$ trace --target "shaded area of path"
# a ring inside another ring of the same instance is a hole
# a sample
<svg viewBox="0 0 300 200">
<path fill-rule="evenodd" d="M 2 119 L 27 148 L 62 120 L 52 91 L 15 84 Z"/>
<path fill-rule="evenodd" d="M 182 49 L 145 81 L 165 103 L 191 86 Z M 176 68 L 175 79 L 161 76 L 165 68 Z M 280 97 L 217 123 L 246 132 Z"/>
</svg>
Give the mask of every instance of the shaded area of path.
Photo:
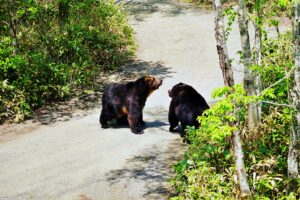
<svg viewBox="0 0 300 200">
<path fill-rule="evenodd" d="M 140 154 L 133 157 L 127 160 L 128 164 L 125 168 L 114 170 L 112 170 L 106 174 L 107 180 L 110 185 L 115 187 L 124 188 L 128 191 L 134 190 L 134 188 L 127 188 L 135 185 L 133 184 L 128 184 L 128 180 L 132 180 L 138 184 L 144 183 L 143 190 L 141 190 L 139 195 L 146 199 L 167 199 L 173 194 L 169 186 L 164 183 L 168 181 L 168 179 L 172 174 L 170 170 L 174 161 L 182 159 L 182 154 L 175 151 L 184 148 L 184 145 L 176 140 L 168 144 L 166 151 L 161 152 L 162 147 L 159 145 L 155 145 L 151 147 L 145 149 L 145 151 Z M 132 199 L 139 199 L 138 196 Z"/>
<path fill-rule="evenodd" d="M 142 21 L 150 16 L 155 13 L 161 13 L 163 18 L 164 17 L 175 17 L 181 14 L 185 14 L 188 8 L 189 9 L 193 9 L 192 5 L 190 4 L 181 3 L 177 1 L 171 0 L 163 0 L 165 1 L 157 0 L 136 0 L 134 1 L 125 1 L 124 3 L 129 6 L 128 7 L 129 14 L 134 17 L 135 20 Z"/>
</svg>

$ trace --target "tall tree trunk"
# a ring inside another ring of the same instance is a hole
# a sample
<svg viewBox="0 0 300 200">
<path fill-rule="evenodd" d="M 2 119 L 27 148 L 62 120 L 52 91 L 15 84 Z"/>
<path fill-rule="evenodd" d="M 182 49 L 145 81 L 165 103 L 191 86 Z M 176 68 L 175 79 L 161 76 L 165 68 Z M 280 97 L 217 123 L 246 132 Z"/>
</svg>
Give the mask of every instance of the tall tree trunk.
<svg viewBox="0 0 300 200">
<path fill-rule="evenodd" d="M 293 39 L 294 47 L 295 67 L 294 82 L 294 86 L 291 92 L 291 93 L 293 104 L 297 110 L 295 118 L 295 131 L 292 130 L 290 136 L 290 141 L 288 157 L 288 176 L 295 179 L 300 178 L 299 175 L 298 165 L 297 159 L 299 158 L 300 138 L 300 2 L 298 1 L 294 3 L 293 8 L 292 21 L 293 19 Z M 291 188 L 295 189 L 296 183 L 292 183 Z"/>
<path fill-rule="evenodd" d="M 253 51 L 254 53 L 254 60 L 253 58 L 254 64 L 259 65 L 261 65 L 261 39 L 262 41 L 261 37 L 262 33 L 261 32 L 261 27 L 257 24 L 254 23 L 255 29 L 255 38 Z"/>
<path fill-rule="evenodd" d="M 262 31 L 259 22 L 254 22 L 255 32 L 255 38 L 253 51 L 254 55 L 253 61 L 255 65 L 257 65 L 261 66 L 262 57 L 261 53 L 262 43 Z M 256 94 L 258 94 L 262 91 L 261 76 L 259 75 L 255 78 L 256 86 Z M 256 12 L 258 19 L 262 19 L 261 6 L 258 6 L 258 9 L 256 9 Z M 258 121 L 260 121 L 261 117 L 261 103 L 259 103 L 258 105 L 257 103 L 258 115 Z"/>
<path fill-rule="evenodd" d="M 252 72 L 253 71 L 249 68 L 252 66 L 250 44 L 249 36 L 248 27 L 247 13 L 244 0 L 240 0 L 238 1 L 239 5 L 239 25 L 241 41 L 242 50 L 243 54 L 244 76 L 244 86 L 248 96 L 256 95 L 255 81 Z M 251 103 L 248 107 L 248 125 L 250 133 L 250 137 L 254 135 L 259 127 L 259 120 L 258 107 L 255 103 Z"/>
<path fill-rule="evenodd" d="M 244 164 L 244 160 L 243 158 L 244 156 L 242 148 L 241 139 L 238 131 L 234 131 L 233 134 L 233 149 L 235 157 L 235 159 L 236 171 L 239 183 L 241 195 L 241 199 L 250 199 L 251 197 L 251 193 L 248 182 L 247 177 L 247 176 Z"/>
<path fill-rule="evenodd" d="M 224 81 L 224 85 L 232 87 L 234 85 L 234 81 L 232 68 L 229 59 L 226 43 L 224 27 L 224 21 L 221 2 L 220 0 L 213 0 L 214 7 L 216 12 L 215 23 L 215 30 L 216 44 L 217 50 L 219 57 L 219 61 L 220 67 L 222 71 Z M 246 172 L 244 164 L 242 146 L 240 136 L 238 131 L 234 131 L 232 136 L 233 138 L 233 142 L 232 144 L 235 157 L 236 171 L 240 188 L 241 196 L 242 199 L 248 199 L 251 195 Z"/>
<path fill-rule="evenodd" d="M 8 14 L 9 18 L 8 21 L 10 36 L 12 40 L 11 44 L 13 48 L 13 54 L 16 55 L 17 53 L 18 46 L 17 29 L 16 20 L 14 18 L 16 14 L 16 10 L 14 2 L 14 0 L 9 0 L 8 3 Z"/>
<path fill-rule="evenodd" d="M 224 83 L 225 86 L 233 87 L 234 83 L 233 73 L 232 69 L 228 54 L 226 43 L 224 27 L 224 21 L 221 2 L 220 0 L 213 0 L 214 7 L 216 12 L 215 21 L 215 30 L 216 44 L 217 50 L 219 57 L 219 64 L 222 71 Z"/>
</svg>

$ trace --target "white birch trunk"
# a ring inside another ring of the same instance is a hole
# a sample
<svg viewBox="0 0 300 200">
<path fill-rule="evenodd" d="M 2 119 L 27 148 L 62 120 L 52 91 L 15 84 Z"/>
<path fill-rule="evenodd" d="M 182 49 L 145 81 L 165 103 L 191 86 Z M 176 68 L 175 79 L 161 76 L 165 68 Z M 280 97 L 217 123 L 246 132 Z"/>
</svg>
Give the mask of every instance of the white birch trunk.
<svg viewBox="0 0 300 200">
<path fill-rule="evenodd" d="M 213 0 L 214 7 L 216 12 L 215 21 L 215 30 L 216 44 L 217 50 L 219 57 L 219 64 L 222 71 L 224 83 L 225 86 L 233 87 L 234 83 L 233 73 L 229 58 L 226 44 L 224 26 L 224 21 L 221 2 L 220 0 Z"/>
<path fill-rule="evenodd" d="M 255 38 L 253 51 L 254 53 L 254 64 L 260 66 L 262 61 L 261 49 L 262 43 L 262 36 L 261 27 L 257 24 L 254 23 L 255 31 Z M 262 90 L 261 76 L 259 75 L 255 78 L 256 86 L 256 94 L 259 94 Z M 258 115 L 258 122 L 260 122 L 261 118 L 261 103 L 259 103 L 258 105 L 257 103 Z M 260 19 L 261 16 L 260 9 L 258 12 L 257 10 L 257 14 Z"/>
<path fill-rule="evenodd" d="M 298 0 L 295 4 L 294 2 L 293 11 L 293 16 L 292 14 L 293 22 L 293 33 L 294 39 L 293 37 L 294 47 L 295 67 L 294 82 L 294 86 L 291 92 L 291 93 L 293 104 L 297 110 L 297 112 L 295 118 L 295 130 L 296 131 L 292 130 L 290 136 L 290 141 L 288 157 L 288 176 L 291 178 L 296 178 L 294 179 L 300 178 L 299 175 L 299 164 L 296 159 L 299 159 L 300 137 L 300 3 Z"/>
<path fill-rule="evenodd" d="M 240 136 L 238 131 L 234 131 L 233 134 L 233 149 L 235 157 L 235 159 L 236 171 L 239 183 L 241 195 L 241 199 L 250 199 L 251 197 L 251 193 L 248 182 L 247 178 L 246 169 L 245 171 L 244 161 L 243 156 L 244 158 Z"/>
<path fill-rule="evenodd" d="M 239 5 L 239 26 L 241 39 L 241 43 L 243 55 L 244 75 L 244 86 L 248 96 L 256 95 L 255 81 L 253 76 L 252 71 L 250 68 L 252 65 L 251 53 L 249 36 L 248 27 L 247 14 L 244 0 L 240 0 L 238 1 Z M 259 127 L 259 121 L 258 106 L 254 103 L 248 105 L 248 125 L 250 133 L 251 134 L 255 134 L 256 132 Z"/>
</svg>

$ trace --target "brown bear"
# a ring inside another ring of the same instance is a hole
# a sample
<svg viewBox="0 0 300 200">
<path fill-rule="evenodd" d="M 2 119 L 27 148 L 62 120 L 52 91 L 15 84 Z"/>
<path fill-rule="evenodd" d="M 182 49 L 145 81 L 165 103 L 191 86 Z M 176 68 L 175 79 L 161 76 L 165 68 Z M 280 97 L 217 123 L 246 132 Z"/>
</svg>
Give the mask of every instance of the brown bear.
<svg viewBox="0 0 300 200">
<path fill-rule="evenodd" d="M 192 87 L 186 84 L 182 83 L 177 83 L 172 89 L 168 91 L 170 97 L 172 98 L 169 109 L 168 117 L 170 125 L 169 131 L 174 133 L 174 129 L 180 121 L 182 128 L 181 134 L 180 132 L 181 137 L 185 137 L 185 130 L 187 126 L 192 126 L 199 127 L 199 124 L 196 118 L 201 115 L 206 109 L 210 109 L 208 105 L 204 98 Z"/>
<path fill-rule="evenodd" d="M 143 126 L 145 126 L 145 122 L 143 120 L 143 110 L 147 97 L 155 90 L 159 88 L 162 84 L 162 80 L 148 75 L 147 75 L 135 81 L 130 82 L 123 84 L 116 83 L 109 86 L 105 89 L 102 98 L 102 109 L 99 120 L 102 128 L 107 128 L 109 127 L 108 123 L 110 120 L 117 119 L 117 122 L 121 124 L 129 124 L 132 132 L 136 134 L 140 134 L 143 133 Z"/>
</svg>

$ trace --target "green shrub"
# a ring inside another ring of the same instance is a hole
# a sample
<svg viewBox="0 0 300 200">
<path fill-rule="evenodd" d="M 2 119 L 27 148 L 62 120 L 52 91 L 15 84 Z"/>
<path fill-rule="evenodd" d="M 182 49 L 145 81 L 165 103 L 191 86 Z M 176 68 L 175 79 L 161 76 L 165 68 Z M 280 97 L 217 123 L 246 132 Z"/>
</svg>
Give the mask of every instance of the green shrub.
<svg viewBox="0 0 300 200">
<path fill-rule="evenodd" d="M 8 118 L 12 119 L 21 114 L 22 116 L 17 117 L 18 121 L 31 115 L 33 110 L 41 106 L 50 101 L 63 100 L 68 98 L 72 95 L 87 87 L 91 88 L 100 71 L 113 69 L 132 56 L 135 50 L 133 32 L 127 21 L 126 15 L 121 10 L 120 6 L 116 5 L 113 0 L 105 1 L 89 0 L 79 1 L 71 0 L 37 1 L 27 0 L 25 1 L 17 1 L 11 6 L 8 1 L 1 4 L 0 9 L 1 19 L 4 23 L 0 23 L 0 30 L 4 33 L 0 37 L 0 83 L 4 83 L 1 88 L 2 90 L 0 94 L 1 105 L 6 106 L 1 111 L 1 115 L 0 122 Z M 14 39 L 10 31 L 12 28 L 7 21 L 12 20 L 16 22 L 17 38 L 18 45 L 15 47 L 11 44 Z M 15 102 L 13 107 L 7 106 L 6 102 Z M 7 14 L 7 8 L 13 13 L 13 17 Z"/>
<path fill-rule="evenodd" d="M 199 117 L 199 121 L 201 125 L 199 129 L 190 128 L 187 133 L 191 142 L 183 160 L 173 167 L 177 175 L 171 179 L 171 184 L 179 194 L 173 199 L 236 199 L 239 195 L 238 191 L 239 189 L 234 180 L 234 160 L 230 140 L 232 131 L 236 129 L 241 130 L 243 139 L 244 160 L 250 186 L 254 199 L 288 199 L 292 200 L 299 199 L 300 195 L 300 181 L 298 178 L 298 190 L 294 192 L 289 192 L 289 182 L 291 181 L 287 176 L 287 159 L 289 144 L 289 138 L 294 111 L 291 107 L 285 106 L 290 103 L 289 98 L 288 91 L 291 86 L 291 81 L 290 77 L 284 78 L 291 69 L 293 65 L 291 33 L 282 34 L 280 38 L 264 40 L 262 52 L 262 66 L 254 66 L 253 69 L 257 75 L 259 75 L 262 81 L 262 89 L 266 89 L 263 93 L 260 97 L 246 97 L 244 89 L 240 86 L 236 85 L 233 90 L 227 87 L 215 90 L 213 93 L 213 98 L 219 98 L 217 103 L 205 112 L 204 116 Z M 247 131 L 245 128 L 245 116 L 247 116 L 247 106 L 250 101 L 258 102 L 261 100 L 268 103 L 263 103 L 261 128 L 258 134 L 253 138 L 247 138 Z M 232 127 L 232 121 L 237 121 L 239 125 Z M 278 84 L 273 84 L 279 80 L 283 80 Z M 279 103 L 283 106 L 279 106 L 272 103 Z M 274 85 L 271 88 L 267 89 L 270 85 Z"/>
<path fill-rule="evenodd" d="M 261 134 L 254 139 L 248 139 L 246 130 L 244 128 L 245 116 L 247 116 L 246 108 L 249 102 L 257 102 L 260 98 L 246 96 L 242 86 L 236 85 L 233 90 L 227 87 L 215 90 L 214 97 L 222 97 L 219 101 L 208 110 L 198 119 L 201 125 L 199 129 L 195 129 L 191 127 L 188 130 L 188 137 L 191 142 L 183 160 L 174 166 L 176 176 L 172 178 L 170 182 L 177 192 L 177 196 L 172 199 L 235 199 L 239 194 L 239 189 L 234 178 L 234 158 L 231 146 L 231 134 L 233 130 L 243 130 L 245 167 L 248 175 L 249 183 L 255 199 L 297 199 L 297 194 L 288 192 L 289 180 L 287 174 L 287 157 L 289 142 L 289 135 L 291 118 L 291 114 L 290 110 L 286 109 L 281 110 L 275 109 L 263 115 Z M 232 126 L 233 121 L 239 121 L 238 126 Z"/>
<path fill-rule="evenodd" d="M 213 96 L 220 99 L 218 102 L 205 112 L 203 116 L 199 117 L 198 120 L 201 125 L 198 130 L 191 127 L 188 130 L 188 138 L 191 143 L 188 150 L 185 155 L 185 159 L 176 165 L 174 168 L 177 175 L 171 179 L 171 185 L 175 188 L 178 193 L 178 197 L 173 198 L 192 199 L 234 199 L 238 192 L 236 190 L 233 176 L 234 172 L 234 161 L 230 146 L 230 142 L 231 132 L 239 127 L 232 126 L 232 122 L 237 120 L 239 118 L 240 122 L 244 121 L 244 109 L 239 109 L 238 114 L 234 113 L 235 108 L 239 107 L 240 108 L 252 99 L 252 97 L 247 97 L 241 85 L 236 85 L 234 89 L 235 92 L 229 87 L 220 88 L 215 90 Z"/>
</svg>

